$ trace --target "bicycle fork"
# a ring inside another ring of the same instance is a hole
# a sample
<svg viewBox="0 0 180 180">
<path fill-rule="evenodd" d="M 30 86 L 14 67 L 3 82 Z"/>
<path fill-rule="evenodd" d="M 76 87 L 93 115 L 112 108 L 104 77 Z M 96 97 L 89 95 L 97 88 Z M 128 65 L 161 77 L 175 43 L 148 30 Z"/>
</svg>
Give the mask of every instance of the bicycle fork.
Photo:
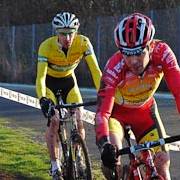
<svg viewBox="0 0 180 180">
<path fill-rule="evenodd" d="M 72 131 L 71 129 L 71 138 L 70 149 L 69 153 L 72 153 L 70 154 L 71 158 L 72 168 L 75 169 L 71 172 L 74 173 L 74 177 L 77 178 L 78 178 L 78 174 L 77 170 L 78 171 L 77 167 L 76 156 L 78 156 L 80 152 L 81 151 L 79 146 L 78 143 L 78 136 L 77 138 L 78 134 L 78 130 L 77 129 L 73 129 Z"/>
<path fill-rule="evenodd" d="M 69 155 L 68 145 L 67 142 L 66 131 L 63 126 L 65 125 L 61 122 L 60 121 L 58 133 L 60 141 L 59 147 L 60 145 L 61 147 L 61 152 L 58 153 L 64 153 L 62 154 L 64 158 L 63 163 L 62 161 L 62 157 L 60 160 L 62 163 L 63 175 L 66 180 L 66 178 L 68 173 L 67 170 Z"/>
<path fill-rule="evenodd" d="M 146 170 L 145 179 L 146 179 L 150 178 L 148 177 L 155 178 L 159 177 L 157 170 L 154 164 L 152 155 L 150 150 L 146 150 L 142 152 L 141 155 L 142 162 L 146 165 L 144 166 L 149 168 L 146 168 Z"/>
<path fill-rule="evenodd" d="M 140 162 L 135 158 L 137 157 L 131 157 L 132 159 L 131 158 L 130 171 L 129 169 L 130 174 L 129 174 L 127 179 L 130 180 L 132 180 L 132 176 L 133 178 L 133 180 L 139 180 L 143 180 L 139 167 Z M 133 153 L 132 156 L 134 156 Z"/>
</svg>

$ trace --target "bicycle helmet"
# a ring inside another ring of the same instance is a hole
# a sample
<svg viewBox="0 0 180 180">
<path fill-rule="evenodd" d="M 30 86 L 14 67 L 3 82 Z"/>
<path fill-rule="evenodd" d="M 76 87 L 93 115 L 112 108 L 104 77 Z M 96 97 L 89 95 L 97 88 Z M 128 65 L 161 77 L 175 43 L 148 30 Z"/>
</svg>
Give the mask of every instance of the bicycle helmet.
<svg viewBox="0 0 180 180">
<path fill-rule="evenodd" d="M 63 28 L 78 30 L 80 24 L 78 19 L 74 14 L 67 12 L 63 12 L 61 13 L 55 14 L 57 15 L 53 18 L 52 25 L 55 30 L 60 29 L 65 29 Z"/>
<path fill-rule="evenodd" d="M 153 24 L 152 23 L 151 19 L 144 15 L 139 13 L 135 13 L 126 17 L 119 22 L 114 31 L 114 39 L 117 46 L 123 54 L 128 55 L 135 55 L 140 54 L 147 45 L 153 38 L 155 33 L 155 29 Z"/>
</svg>

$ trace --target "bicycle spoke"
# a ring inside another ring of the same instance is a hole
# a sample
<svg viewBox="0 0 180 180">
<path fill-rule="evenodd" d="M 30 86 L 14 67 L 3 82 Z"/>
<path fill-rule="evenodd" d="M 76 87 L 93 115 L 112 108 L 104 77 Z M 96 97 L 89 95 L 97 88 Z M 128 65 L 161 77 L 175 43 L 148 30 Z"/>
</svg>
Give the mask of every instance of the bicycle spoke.
<svg viewBox="0 0 180 180">
<path fill-rule="evenodd" d="M 81 180 L 91 180 L 92 178 L 91 169 L 91 165 L 88 152 L 85 143 L 81 137 L 81 136 L 77 134 L 75 140 L 76 138 L 75 144 L 74 141 L 72 146 L 71 153 L 71 175 L 74 177 L 71 177 L 71 179 L 76 180 L 76 179 Z"/>
</svg>

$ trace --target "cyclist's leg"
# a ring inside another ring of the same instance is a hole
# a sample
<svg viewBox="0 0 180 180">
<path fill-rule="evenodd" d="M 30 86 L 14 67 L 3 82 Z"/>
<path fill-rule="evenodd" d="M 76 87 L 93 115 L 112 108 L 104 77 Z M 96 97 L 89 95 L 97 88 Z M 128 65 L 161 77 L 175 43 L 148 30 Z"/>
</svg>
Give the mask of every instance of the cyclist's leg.
<svg viewBox="0 0 180 180">
<path fill-rule="evenodd" d="M 157 170 L 160 175 L 164 177 L 164 179 L 170 180 L 169 165 L 170 167 L 170 159 L 168 151 L 165 151 L 166 147 L 165 149 L 160 147 L 155 147 L 157 148 L 153 148 L 155 155 L 155 157 L 154 162 Z M 158 129 L 156 128 L 154 128 L 148 132 L 147 133 L 139 142 L 140 143 L 142 143 L 148 141 L 154 141 L 159 139 L 160 137 L 158 131 Z"/>
<path fill-rule="evenodd" d="M 124 131 L 123 127 L 118 120 L 114 118 L 110 118 L 109 121 L 109 127 L 110 139 L 111 143 L 116 145 L 118 149 L 121 149 L 122 148 L 122 144 L 124 137 Z M 120 164 L 120 155 L 119 158 L 118 164 Z"/>
<path fill-rule="evenodd" d="M 116 145 L 118 149 L 121 149 L 122 148 L 122 144 L 124 136 L 124 131 L 123 127 L 118 120 L 114 118 L 110 118 L 109 121 L 109 126 L 110 140 L 112 144 Z M 107 179 L 112 179 L 112 170 L 111 170 L 106 167 L 105 168 L 102 164 L 102 171 L 104 175 L 106 178 Z M 119 178 L 121 175 L 121 160 L 119 155 L 118 159 L 118 163 L 117 161 L 116 168 L 118 169 L 116 169 L 118 174 L 117 174 Z"/>
<path fill-rule="evenodd" d="M 78 150 L 76 156 L 76 160 L 77 165 L 78 173 L 80 176 L 84 176 L 85 171 L 88 171 L 86 172 L 87 174 L 85 175 L 91 175 L 91 171 L 90 160 L 88 156 L 88 152 L 85 153 L 85 146 L 84 147 L 83 149 L 82 144 L 83 143 L 85 145 L 85 140 L 84 142 L 85 136 L 85 131 L 82 119 L 83 109 L 83 107 L 78 107 L 80 108 L 76 108 L 75 112 L 76 114 L 77 126 L 80 137 L 81 135 L 82 140 L 81 142 L 79 138 L 79 143 L 75 144 L 74 148 L 77 148 Z M 83 102 L 79 88 L 77 84 L 76 78 L 74 74 L 72 75 L 74 83 L 74 84 L 72 88 L 70 90 L 67 95 L 66 102 L 69 103 L 81 103 Z"/>
<path fill-rule="evenodd" d="M 57 104 L 57 96 L 56 96 L 58 91 L 61 90 L 62 100 L 63 98 L 64 103 L 67 103 L 67 99 L 68 94 L 74 86 L 74 79 L 72 75 L 62 78 L 55 78 L 47 75 L 46 78 L 46 87 L 47 85 L 46 92 L 46 96 L 53 100 L 54 103 Z M 62 156 L 62 152 L 60 152 L 59 139 L 58 131 L 59 127 L 59 122 L 56 116 L 54 117 L 53 117 L 51 122 L 48 122 L 48 127 L 46 133 L 46 139 L 51 160 L 52 167 L 54 164 L 56 168 L 56 164 L 59 167 L 58 163 Z"/>
<path fill-rule="evenodd" d="M 159 136 L 157 137 L 152 133 L 150 133 L 150 140 L 153 140 L 154 137 L 154 135 L 157 140 L 160 135 L 160 137 L 167 135 L 166 134 L 161 121 L 160 120 L 159 115 L 157 110 L 157 106 L 154 99 L 150 99 L 149 101 L 142 106 L 137 108 L 128 108 L 121 106 L 119 106 L 116 104 L 113 109 L 113 113 L 116 114 L 117 119 L 119 119 L 123 120 L 122 124 L 126 124 L 131 126 L 133 132 L 136 137 L 137 142 L 140 142 L 140 139 L 144 136 L 154 128 L 157 128 Z M 159 171 L 159 173 L 164 174 L 166 174 L 163 176 L 167 177 L 167 180 L 170 177 L 169 172 L 169 157 L 168 153 L 164 152 L 166 153 L 161 153 L 164 159 L 164 162 L 160 160 L 160 158 L 158 158 L 160 163 L 164 163 L 164 165 L 162 164 L 162 166 L 158 167 Z"/>
<path fill-rule="evenodd" d="M 54 170 L 55 171 L 60 171 L 60 163 L 59 156 L 60 158 L 59 145 L 58 129 L 59 127 L 59 112 L 57 111 L 55 111 L 55 117 L 54 115 L 51 119 L 51 123 L 49 120 L 47 124 L 46 134 L 45 132 L 46 141 L 50 157 L 52 169 L 51 170 L 53 175 Z M 46 88 L 46 97 L 50 98 L 56 105 L 56 99 L 53 93 L 50 89 Z"/>
<path fill-rule="evenodd" d="M 151 116 L 153 120 L 155 123 L 155 125 L 150 128 L 148 132 L 147 130 L 145 134 L 142 139 L 138 142 L 140 143 L 144 143 L 142 142 L 149 141 L 158 140 L 159 138 L 166 137 L 166 134 L 165 129 L 161 120 L 157 107 L 156 103 L 154 103 L 154 104 L 151 108 Z M 155 160 L 154 162 L 156 167 L 159 174 L 164 177 L 164 179 L 168 180 L 172 179 L 170 177 L 169 166 L 170 168 L 170 158 L 167 145 L 162 147 L 158 147 L 154 148 L 155 156 Z"/>
<path fill-rule="evenodd" d="M 160 175 L 161 174 L 164 178 L 164 179 L 168 180 L 172 179 L 170 177 L 170 170 L 169 172 L 170 164 L 170 160 L 169 149 L 167 145 L 164 146 L 157 151 L 155 159 L 155 164 Z M 154 112 L 156 118 L 155 119 L 158 133 L 160 138 L 166 137 L 166 134 L 164 126 L 162 122 L 158 111 L 157 104 L 155 104 L 153 108 Z"/>
<path fill-rule="evenodd" d="M 67 96 L 66 102 L 69 103 L 81 103 L 83 102 L 81 94 L 78 86 L 77 83 L 75 75 L 73 75 L 74 85 L 68 93 Z M 85 131 L 82 119 L 83 107 L 79 107 L 81 108 L 77 108 L 76 111 L 77 123 L 79 132 L 82 138 L 85 139 Z"/>
<path fill-rule="evenodd" d="M 170 159 L 169 152 L 161 151 L 162 152 L 157 152 L 155 158 L 155 165 L 159 174 L 163 177 L 164 177 L 165 180 L 169 180 L 171 179 L 170 174 L 169 168 L 170 166 Z"/>
</svg>

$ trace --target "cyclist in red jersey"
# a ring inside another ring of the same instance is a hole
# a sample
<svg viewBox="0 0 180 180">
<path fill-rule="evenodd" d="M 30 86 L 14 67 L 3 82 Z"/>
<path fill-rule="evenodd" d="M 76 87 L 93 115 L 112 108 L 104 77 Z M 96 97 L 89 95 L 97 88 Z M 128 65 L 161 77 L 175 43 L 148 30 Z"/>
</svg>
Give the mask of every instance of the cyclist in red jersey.
<svg viewBox="0 0 180 180">
<path fill-rule="evenodd" d="M 157 89 L 163 76 L 176 101 L 178 111 L 180 112 L 180 70 L 175 55 L 167 44 L 159 40 L 153 39 L 155 33 L 155 29 L 150 18 L 140 13 L 135 13 L 126 17 L 120 21 L 114 31 L 115 42 L 119 50 L 109 59 L 105 67 L 101 81 L 101 86 L 98 95 L 98 104 L 95 122 L 96 142 L 99 148 L 101 155 L 101 159 L 106 170 L 113 168 L 115 164 L 120 167 L 121 163 L 120 160 L 115 157 L 117 147 L 121 148 L 124 135 L 124 125 L 130 125 L 139 144 L 148 140 L 155 140 L 167 136 L 159 115 L 156 103 L 153 96 Z M 169 168 L 170 164 L 170 160 L 167 147 L 159 147 L 154 150 L 156 154 L 155 159 L 155 164 L 160 175 L 169 180 L 170 178 Z M 105 176 L 108 178 L 106 172 L 108 171 L 104 171 Z"/>
</svg>

